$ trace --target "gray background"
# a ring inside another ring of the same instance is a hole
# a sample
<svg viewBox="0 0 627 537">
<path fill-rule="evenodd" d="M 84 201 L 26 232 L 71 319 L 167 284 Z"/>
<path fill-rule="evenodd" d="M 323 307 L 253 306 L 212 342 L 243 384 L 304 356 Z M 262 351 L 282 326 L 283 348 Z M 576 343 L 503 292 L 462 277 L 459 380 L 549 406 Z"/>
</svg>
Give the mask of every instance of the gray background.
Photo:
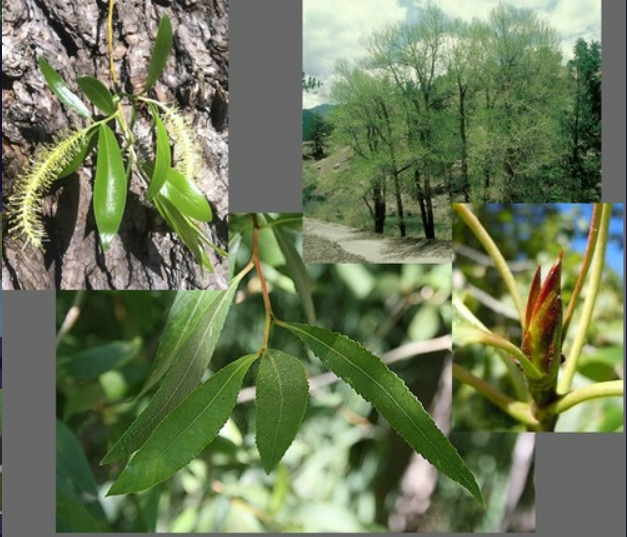
<svg viewBox="0 0 627 537">
<path fill-rule="evenodd" d="M 301 50 L 301 9 L 299 0 L 231 0 L 230 26 L 231 66 L 231 206 L 233 211 L 300 211 L 301 124 L 300 94 Z M 53 292 L 7 292 L 3 294 L 7 316 L 4 320 L 3 356 L 9 383 L 4 399 L 7 465 L 4 503 L 7 507 L 6 529 L 11 536 L 45 536 L 54 535 L 55 519 L 55 404 L 55 306 Z M 537 442 L 536 470 L 537 508 L 537 536 L 542 537 L 565 535 L 577 537 L 625 535 L 626 469 L 625 462 L 626 446 L 624 433 L 615 435 L 573 434 L 540 435 Z M 603 0 L 603 96 L 604 116 L 603 147 L 604 201 L 625 202 L 625 2 Z"/>
</svg>

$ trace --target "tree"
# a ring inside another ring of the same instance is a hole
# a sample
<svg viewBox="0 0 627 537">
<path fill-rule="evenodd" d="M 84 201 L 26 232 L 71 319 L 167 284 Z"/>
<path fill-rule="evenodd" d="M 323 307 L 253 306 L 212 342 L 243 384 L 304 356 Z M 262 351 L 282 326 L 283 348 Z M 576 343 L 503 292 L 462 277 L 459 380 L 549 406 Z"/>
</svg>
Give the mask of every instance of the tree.
<svg viewBox="0 0 627 537">
<path fill-rule="evenodd" d="M 304 139 L 311 142 L 312 146 L 312 155 L 314 159 L 319 160 L 325 157 L 325 150 L 328 144 L 328 138 L 330 135 L 332 130 L 332 126 L 330 122 L 326 120 L 322 114 L 318 112 L 314 112 L 311 117 L 308 123 L 308 131 Z"/>
<path fill-rule="evenodd" d="M 303 91 L 307 92 L 315 90 L 322 86 L 322 82 L 310 75 L 308 76 L 303 70 L 302 75 L 302 87 Z"/>
<path fill-rule="evenodd" d="M 566 173 L 570 173 L 576 182 L 578 200 L 584 200 L 592 196 L 600 197 L 601 167 L 601 44 L 593 40 L 589 45 L 584 39 L 579 39 L 574 48 L 574 57 L 568 64 L 569 77 L 573 86 L 573 104 L 572 111 L 567 118 L 571 137 L 570 152 Z"/>
<path fill-rule="evenodd" d="M 45 198 L 43 208 L 44 224 L 50 238 L 44 252 L 27 248 L 3 234 L 3 289 L 93 288 L 98 289 L 150 289 L 223 287 L 226 281 L 226 264 L 217 256 L 211 257 L 216 270 L 214 275 L 202 272 L 189 251 L 178 241 L 159 217 L 151 203 L 143 201 L 144 189 L 137 177 L 131 177 L 130 193 L 119 237 L 106 255 L 98 247 L 91 207 L 93 171 L 84 167 L 79 173 L 57 182 Z M 138 90 L 146 79 L 147 60 L 161 15 L 168 14 L 174 25 L 174 53 L 155 89 L 159 100 L 173 102 L 190 120 L 201 144 L 203 165 L 200 186 L 214 206 L 215 220 L 209 231 L 213 241 L 226 246 L 228 130 L 226 126 L 227 92 L 227 43 L 228 13 L 226 0 L 188 5 L 176 3 L 166 8 L 157 0 L 129 0 L 115 4 L 114 21 L 114 61 L 125 91 Z M 109 85 L 106 31 L 107 9 L 104 4 L 86 3 L 78 0 L 42 5 L 16 0 L 3 8 L 3 202 L 11 196 L 16 179 L 35 150 L 80 121 L 77 116 L 63 108 L 44 84 L 36 59 L 45 56 L 77 92 L 74 82 L 79 76 L 92 75 Z M 139 114 L 135 130 L 149 135 L 148 118 Z"/>
</svg>

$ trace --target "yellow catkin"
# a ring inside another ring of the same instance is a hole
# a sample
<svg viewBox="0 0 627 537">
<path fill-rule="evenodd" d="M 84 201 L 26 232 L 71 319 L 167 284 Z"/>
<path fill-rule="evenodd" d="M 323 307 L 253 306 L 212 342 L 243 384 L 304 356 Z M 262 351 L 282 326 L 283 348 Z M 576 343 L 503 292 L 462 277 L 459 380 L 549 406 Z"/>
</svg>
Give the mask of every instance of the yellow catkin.
<svg viewBox="0 0 627 537">
<path fill-rule="evenodd" d="M 187 118 L 182 115 L 178 109 L 173 107 L 168 109 L 164 117 L 164 124 L 173 143 L 174 149 L 175 169 L 190 179 L 197 180 L 200 167 L 200 162 L 201 148 L 196 136 Z"/>
<path fill-rule="evenodd" d="M 24 237 L 25 243 L 41 249 L 46 238 L 41 218 L 42 198 L 52 183 L 71 162 L 81 149 L 85 138 L 85 130 L 79 130 L 38 149 L 33 158 L 16 181 L 10 203 L 12 227 L 11 231 L 13 235 Z"/>
</svg>

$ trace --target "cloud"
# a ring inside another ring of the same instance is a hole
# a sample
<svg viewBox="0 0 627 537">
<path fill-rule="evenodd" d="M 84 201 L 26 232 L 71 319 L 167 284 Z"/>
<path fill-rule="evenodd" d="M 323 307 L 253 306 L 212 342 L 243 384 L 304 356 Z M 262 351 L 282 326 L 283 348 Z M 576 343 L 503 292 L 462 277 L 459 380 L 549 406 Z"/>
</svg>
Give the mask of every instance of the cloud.
<svg viewBox="0 0 627 537">
<path fill-rule="evenodd" d="M 562 39 L 562 52 L 566 58 L 571 58 L 576 40 L 581 37 L 587 40 L 601 40 L 601 0 L 531 0 L 503 2 L 499 0 L 440 0 L 435 3 L 447 14 L 452 17 L 457 17 L 470 22 L 474 17 L 483 20 L 488 20 L 490 11 L 502 3 L 512 5 L 516 7 L 533 9 L 537 14 L 548 22 L 560 35 Z M 427 4 L 429 0 L 414 0 L 414 7 L 418 8 Z"/>
<path fill-rule="evenodd" d="M 387 24 L 392 24 L 405 20 L 407 13 L 406 8 L 402 7 L 397 0 L 303 0 L 303 7 L 303 68 L 306 73 L 324 79 L 332 73 L 338 59 L 343 58 L 354 61 L 363 54 L 360 40 L 372 32 L 383 27 Z"/>
<path fill-rule="evenodd" d="M 415 21 L 418 7 L 425 6 L 428 0 L 362 0 L 303 0 L 303 68 L 306 73 L 319 79 L 324 85 L 314 94 L 305 94 L 303 106 L 308 107 L 327 102 L 331 83 L 331 77 L 337 60 L 342 58 L 354 61 L 363 55 L 361 40 L 373 32 L 388 25 L 406 21 Z M 533 9 L 562 36 L 562 51 L 566 59 L 572 58 L 575 42 L 580 36 L 589 41 L 601 39 L 601 0 L 504 0 L 503 3 Z M 474 18 L 487 20 L 491 10 L 498 6 L 501 0 L 439 0 L 434 3 L 450 16 L 468 21 Z"/>
</svg>

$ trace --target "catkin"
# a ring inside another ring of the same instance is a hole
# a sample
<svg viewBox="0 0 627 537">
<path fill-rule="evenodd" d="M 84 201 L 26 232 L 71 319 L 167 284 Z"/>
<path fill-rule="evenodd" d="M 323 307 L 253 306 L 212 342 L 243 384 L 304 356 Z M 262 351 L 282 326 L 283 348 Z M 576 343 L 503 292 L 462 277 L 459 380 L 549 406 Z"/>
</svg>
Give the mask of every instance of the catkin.
<svg viewBox="0 0 627 537">
<path fill-rule="evenodd" d="M 201 149 L 193 130 L 187 118 L 183 116 L 177 108 L 173 107 L 168 109 L 164 117 L 164 124 L 173 143 L 174 149 L 175 169 L 190 179 L 197 180 L 199 172 Z"/>
<path fill-rule="evenodd" d="M 58 139 L 53 143 L 40 148 L 18 178 L 14 187 L 14 191 L 10 201 L 12 228 L 12 234 L 24 237 L 25 243 L 41 249 L 46 238 L 41 216 L 43 197 L 50 186 L 80 151 L 85 139 L 85 130 L 80 130 Z"/>
</svg>

